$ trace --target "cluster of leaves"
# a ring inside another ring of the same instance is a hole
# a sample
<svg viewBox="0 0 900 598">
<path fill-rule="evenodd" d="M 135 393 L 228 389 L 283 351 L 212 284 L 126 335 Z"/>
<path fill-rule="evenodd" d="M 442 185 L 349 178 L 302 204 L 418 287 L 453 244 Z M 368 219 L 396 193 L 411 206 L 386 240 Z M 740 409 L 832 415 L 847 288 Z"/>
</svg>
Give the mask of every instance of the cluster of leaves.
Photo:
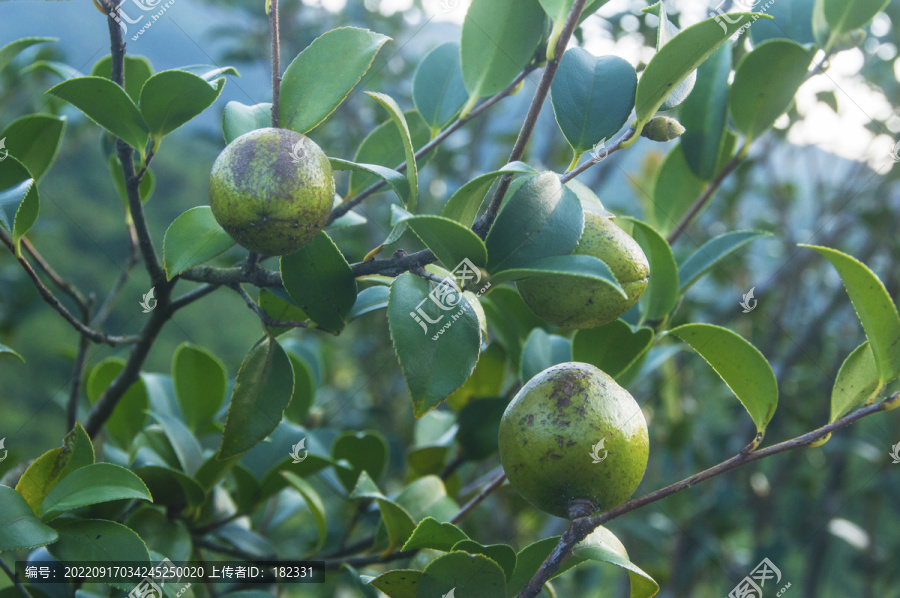
<svg viewBox="0 0 900 598">
<path fill-rule="evenodd" d="M 572 48 L 563 55 L 551 92 L 556 121 L 574 153 L 573 168 L 587 152 L 620 133 L 632 114 L 636 116 L 619 147 L 631 145 L 660 110 L 677 110 L 687 132 L 664 160 L 646 222 L 628 217 L 618 220 L 648 255 L 653 277 L 639 305 L 622 319 L 593 330 L 556 331 L 536 318 L 508 282 L 545 273 L 594 280 L 622 290 L 603 260 L 572 254 L 584 226 L 584 210 L 604 210 L 589 187 L 517 161 L 473 178 L 454 193 L 439 214 L 420 213 L 418 174 L 429 158 L 416 153 L 487 97 L 502 92 L 524 72 L 554 57 L 553 50 L 573 0 L 473 0 L 458 43 L 442 44 L 424 57 L 412 83 L 415 110 L 405 111 L 389 95 L 367 93 L 391 118 L 368 135 L 352 160 L 331 158 L 333 168 L 351 172 L 347 202 L 381 180 L 396 196 L 389 233 L 371 256 L 413 234 L 439 262 L 422 272 L 360 278 L 328 233 L 278 262 L 281 284 L 260 289 L 257 306 L 275 320 L 299 322 L 336 335 L 360 316 L 385 309 L 393 345 L 410 393 L 421 442 L 407 454 L 410 482 L 394 495 L 379 488 L 388 463 L 388 444 L 377 431 L 340 433 L 303 426 L 323 377 L 320 362 L 303 340 L 271 326 L 247 354 L 232 384 L 221 361 L 205 349 L 183 344 L 173 358 L 171 376 L 145 373 L 123 394 L 107 423 L 102 463 L 81 425 L 24 471 L 14 490 L 0 485 L 0 552 L 45 549 L 58 560 L 184 560 L 202 558 L 204 549 L 254 558 L 320 556 L 333 537 L 322 491 L 337 492 L 361 512 L 376 504 L 379 514 L 373 536 L 362 548 L 388 554 L 420 550 L 413 568 L 357 577 L 391 597 L 443 595 L 454 588 L 462 596 L 516 596 L 559 540 L 544 538 L 518 551 L 504 544 L 482 544 L 451 522 L 461 511 L 455 497 L 459 480 L 441 478 L 456 445 L 463 460 L 488 460 L 496 451 L 496 429 L 510 389 L 551 365 L 574 360 L 595 364 L 625 385 L 673 355 L 670 333 L 701 354 L 742 403 L 756 426 L 758 446 L 778 404 L 778 386 L 768 360 L 740 334 L 702 322 L 670 326 L 687 291 L 722 260 L 767 233 L 740 230 L 714 237 L 679 264 L 665 235 L 748 144 L 771 128 L 808 76 L 813 46 L 832 51 L 884 7 L 880 3 L 824 1 L 773 5 L 776 30 L 752 13 L 731 14 L 725 23 L 712 18 L 678 32 L 661 3 L 649 8 L 660 19 L 657 52 L 640 75 L 625 61 Z M 154 73 L 146 59 L 126 57 L 123 88 L 110 81 L 111 59 L 100 60 L 88 76 L 56 66 L 53 71 L 65 80 L 48 92 L 74 105 L 104 130 L 137 150 L 143 202 L 153 193 L 150 161 L 167 135 L 213 105 L 232 69 L 197 66 Z M 840 251 L 813 246 L 838 269 L 868 339 L 846 358 L 832 392 L 831 422 L 878 396 L 900 375 L 900 317 L 882 282 L 866 266 Z M 324 33 L 294 59 L 283 75 L 277 124 L 307 134 L 327 119 L 359 84 L 388 37 L 347 26 Z M 0 164 L 0 222 L 20 255 L 20 242 L 39 216 L 38 184 L 60 147 L 65 121 L 48 115 L 29 115 L 0 132 L 9 142 L 9 157 Z M 229 250 L 234 244 L 203 205 L 179 215 L 168 229 L 164 244 L 165 273 L 171 282 Z M 658 585 L 630 561 L 623 545 L 602 526 L 581 543 L 556 575 L 588 559 L 612 563 L 629 571 L 633 596 L 653 596 Z M 436 338 L 409 315 L 419 309 L 430 323 L 447 312 L 433 300 L 434 276 L 449 278 L 460 263 L 473 264 L 478 282 L 456 297 L 460 317 Z M 240 519 L 257 514 L 278 495 L 277 519 L 306 518 L 314 523 L 299 553 L 296 539 L 253 532 Z M 228 103 L 223 112 L 224 141 L 270 124 L 271 105 Z M 495 183 L 509 174 L 516 176 L 484 239 L 472 230 Z M 124 362 L 110 359 L 95 366 L 87 378 L 86 395 L 93 404 L 123 371 Z M 754 46 L 734 68 L 729 38 L 750 22 Z M 28 38 L 0 48 L 0 70 L 23 49 L 46 38 Z M 109 143 L 109 164 L 114 184 L 128 205 L 121 162 Z M 351 210 L 331 227 L 363 224 L 366 219 Z M 301 437 L 309 454 L 298 464 L 288 451 Z M 586 18 L 606 2 L 593 0 L 581 15 Z"/>
</svg>

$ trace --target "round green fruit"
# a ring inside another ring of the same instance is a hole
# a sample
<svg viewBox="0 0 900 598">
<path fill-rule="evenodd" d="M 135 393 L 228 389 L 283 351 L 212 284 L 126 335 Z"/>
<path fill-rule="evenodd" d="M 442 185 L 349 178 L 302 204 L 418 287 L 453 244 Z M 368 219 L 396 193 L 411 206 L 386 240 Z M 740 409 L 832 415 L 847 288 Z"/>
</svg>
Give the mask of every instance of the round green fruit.
<svg viewBox="0 0 900 598">
<path fill-rule="evenodd" d="M 649 263 L 639 244 L 607 217 L 586 211 L 584 232 L 573 254 L 589 255 L 604 260 L 628 297 L 623 297 L 607 284 L 591 279 L 560 275 L 535 276 L 517 282 L 517 287 L 522 297 L 531 310 L 541 319 L 560 327 L 584 329 L 599 327 L 617 319 L 631 308 L 639 299 L 646 289 L 649 279 Z"/>
<path fill-rule="evenodd" d="M 210 206 L 216 221 L 237 243 L 250 250 L 265 255 L 284 255 L 296 251 L 309 243 L 321 232 L 329 217 L 335 194 L 333 174 L 328 158 L 315 143 L 303 135 L 286 129 L 262 128 L 242 135 L 229 143 L 216 160 L 211 171 L 209 192 Z"/>
<path fill-rule="evenodd" d="M 604 372 L 590 364 L 571 362 L 553 366 L 536 375 L 515 396 L 503 414 L 499 428 L 499 456 L 511 486 L 532 505 L 550 514 L 565 518 L 570 517 L 570 508 L 578 504 L 581 514 L 615 508 L 630 498 L 642 480 L 648 460 L 649 448 L 647 425 L 640 407 L 630 394 Z"/>
</svg>

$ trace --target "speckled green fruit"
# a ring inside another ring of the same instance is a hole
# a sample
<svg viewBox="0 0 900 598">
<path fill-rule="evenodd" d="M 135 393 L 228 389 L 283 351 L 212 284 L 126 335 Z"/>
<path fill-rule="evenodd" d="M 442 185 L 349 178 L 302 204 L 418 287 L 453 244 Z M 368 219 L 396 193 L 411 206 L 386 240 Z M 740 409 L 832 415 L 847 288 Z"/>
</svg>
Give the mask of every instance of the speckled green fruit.
<svg viewBox="0 0 900 598">
<path fill-rule="evenodd" d="M 237 243 L 250 250 L 266 255 L 285 255 L 304 247 L 319 234 L 327 222 L 334 200 L 334 179 L 329 160 L 319 146 L 303 135 L 286 129 L 266 128 L 249 132 L 233 140 L 216 159 L 211 172 L 209 194 L 211 210 L 218 223 Z"/>
<path fill-rule="evenodd" d="M 605 283 L 589 279 L 558 275 L 537 276 L 517 282 L 517 287 L 522 297 L 531 310 L 540 318 L 557 326 L 582 329 L 595 328 L 616 320 L 637 302 L 646 289 L 650 274 L 648 260 L 637 242 L 614 223 L 612 219 L 586 211 L 584 233 L 573 253 L 592 256 L 604 261 L 627 294 L 626 299 Z"/>
<path fill-rule="evenodd" d="M 503 414 L 499 429 L 499 453 L 501 462 L 511 486 L 532 505 L 550 514 L 565 518 L 569 517 L 569 509 L 576 501 L 588 507 L 588 511 L 605 511 L 621 505 L 631 497 L 642 480 L 648 460 L 649 448 L 647 425 L 640 407 L 629 393 L 604 372 L 590 364 L 571 362 L 553 366 L 536 375 L 518 392 Z M 593 448 L 603 441 L 597 451 Z"/>
</svg>

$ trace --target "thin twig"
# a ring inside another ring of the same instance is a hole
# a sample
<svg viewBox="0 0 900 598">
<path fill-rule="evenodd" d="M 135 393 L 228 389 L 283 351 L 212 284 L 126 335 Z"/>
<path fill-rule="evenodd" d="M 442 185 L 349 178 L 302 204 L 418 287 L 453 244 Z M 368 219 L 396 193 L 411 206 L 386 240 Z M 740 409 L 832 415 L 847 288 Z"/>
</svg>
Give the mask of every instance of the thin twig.
<svg viewBox="0 0 900 598">
<path fill-rule="evenodd" d="M 461 508 L 459 512 L 449 521 L 454 524 L 462 520 L 470 512 L 493 492 L 503 484 L 506 479 L 506 474 L 501 472 L 493 481 Z"/>
<path fill-rule="evenodd" d="M 26 598 L 31 598 L 30 594 L 27 591 L 24 587 L 16 578 L 14 574 L 10 568 L 0 559 L 0 567 L 6 574 L 20 593 Z"/>
<path fill-rule="evenodd" d="M 677 240 L 690 224 L 696 216 L 706 205 L 724 181 L 737 167 L 744 159 L 744 151 L 742 150 L 729 162 L 710 184 L 694 203 L 688 212 L 678 224 L 668 238 L 668 243 L 671 245 Z"/>
<path fill-rule="evenodd" d="M 265 326 L 279 328 L 306 328 L 310 326 L 310 321 L 282 321 L 270 317 L 264 309 L 260 307 L 240 285 L 228 285 L 241 296 L 249 308 L 256 313 Z"/>
<path fill-rule="evenodd" d="M 204 284 L 180 296 L 172 301 L 169 306 L 170 313 L 173 313 L 183 308 L 197 300 L 211 293 L 220 288 L 220 285 L 208 284 Z"/>
<path fill-rule="evenodd" d="M 81 387 L 88 349 L 90 345 L 90 339 L 83 335 L 81 335 L 74 365 L 72 377 L 70 383 L 70 390 L 67 408 L 67 431 L 74 429 L 77 418 L 78 404 L 80 395 Z M 89 299 L 89 303 L 82 309 L 82 321 L 86 324 L 90 321 L 94 298 L 93 294 Z"/>
<path fill-rule="evenodd" d="M 37 265 L 51 280 L 61 291 L 68 295 L 82 308 L 87 304 L 87 299 L 74 285 L 63 278 L 56 272 L 42 256 L 28 239 L 23 237 L 21 240 L 22 245 L 32 258 Z"/>
<path fill-rule="evenodd" d="M 889 397 L 877 403 L 858 410 L 844 417 L 801 436 L 755 451 L 743 451 L 724 462 L 666 487 L 630 501 L 616 508 L 594 517 L 580 517 L 573 520 L 569 529 L 517 598 L 534 598 L 571 552 L 575 545 L 600 526 L 622 515 L 662 499 L 743 465 L 780 453 L 809 445 L 816 441 L 869 415 L 896 408 L 900 397 L 900 393 L 895 393 Z"/>
<path fill-rule="evenodd" d="M 271 125 L 274 129 L 278 127 L 279 113 L 279 102 L 281 78 L 280 59 L 279 7 L 279 0 L 270 0 L 270 11 L 269 15 L 271 36 L 272 82 L 272 94 Z"/>
<path fill-rule="evenodd" d="M 631 138 L 635 133 L 634 129 L 630 129 L 614 146 L 574 169 L 560 177 L 561 182 L 564 184 L 575 178 L 595 165 L 600 163 L 613 153 L 621 149 L 621 144 Z"/>
<path fill-rule="evenodd" d="M 120 275 L 110 290 L 97 312 L 91 324 L 96 327 L 103 324 L 110 314 L 119 294 L 124 287 L 128 280 L 132 271 L 139 261 L 138 243 L 136 231 L 133 224 L 129 223 L 128 228 L 130 240 L 129 251 L 129 258 Z"/>
</svg>

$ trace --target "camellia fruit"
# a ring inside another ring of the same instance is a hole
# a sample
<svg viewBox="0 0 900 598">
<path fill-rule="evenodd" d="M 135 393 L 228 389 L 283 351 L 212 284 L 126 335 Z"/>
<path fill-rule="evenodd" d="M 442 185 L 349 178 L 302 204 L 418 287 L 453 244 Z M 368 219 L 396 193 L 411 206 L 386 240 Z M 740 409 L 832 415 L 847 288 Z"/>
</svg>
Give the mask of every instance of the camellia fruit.
<svg viewBox="0 0 900 598">
<path fill-rule="evenodd" d="M 303 135 L 287 129 L 263 128 L 242 135 L 229 143 L 215 161 L 210 176 L 209 200 L 212 212 L 217 222 L 237 243 L 250 250 L 265 255 L 284 255 L 296 251 L 309 243 L 321 232 L 329 217 L 334 200 L 335 189 L 332 169 L 329 160 L 319 146 Z"/>
<path fill-rule="evenodd" d="M 518 281 L 517 287 L 521 296 L 531 310 L 541 319 L 560 327 L 584 329 L 599 327 L 617 319 L 631 308 L 640 298 L 648 284 L 650 274 L 648 261 L 640 246 L 633 238 L 615 224 L 611 218 L 585 210 L 585 222 L 583 234 L 573 253 L 596 257 L 605 262 L 627 295 L 623 297 L 610 286 L 597 280 L 561 275 L 541 275 Z"/>
<path fill-rule="evenodd" d="M 501 462 L 511 486 L 532 505 L 546 512 L 560 517 L 583 516 L 599 510 L 607 511 L 622 504 L 631 497 L 642 480 L 648 460 L 649 442 L 646 422 L 640 407 L 631 395 L 604 372 L 591 364 L 570 362 L 548 368 L 534 377 L 517 393 L 504 412 L 499 427 L 499 453 Z"/>
</svg>

